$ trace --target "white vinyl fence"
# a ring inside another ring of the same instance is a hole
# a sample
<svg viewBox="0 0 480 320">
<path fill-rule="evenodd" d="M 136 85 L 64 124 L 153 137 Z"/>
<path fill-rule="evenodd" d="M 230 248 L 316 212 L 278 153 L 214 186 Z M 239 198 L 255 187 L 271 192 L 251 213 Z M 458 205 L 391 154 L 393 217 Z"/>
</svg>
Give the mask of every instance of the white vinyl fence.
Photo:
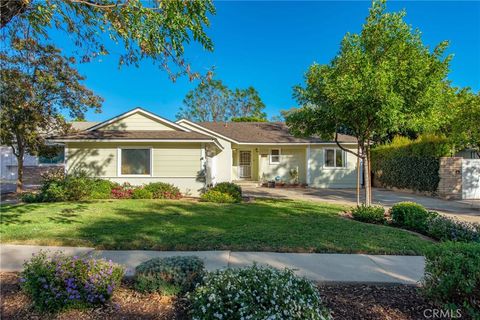
<svg viewBox="0 0 480 320">
<path fill-rule="evenodd" d="M 462 199 L 480 199 L 480 159 L 463 159 L 462 164 Z"/>
</svg>

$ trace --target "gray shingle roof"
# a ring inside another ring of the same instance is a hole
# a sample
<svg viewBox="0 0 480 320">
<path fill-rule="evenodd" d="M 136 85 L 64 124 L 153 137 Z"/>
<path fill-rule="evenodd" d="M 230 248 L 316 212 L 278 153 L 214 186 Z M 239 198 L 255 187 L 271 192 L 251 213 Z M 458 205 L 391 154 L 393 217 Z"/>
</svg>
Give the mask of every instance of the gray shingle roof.
<svg viewBox="0 0 480 320">
<path fill-rule="evenodd" d="M 285 123 L 279 122 L 197 122 L 197 124 L 207 129 L 215 132 L 226 137 L 242 143 L 311 143 L 334 142 L 334 140 L 326 140 L 315 137 L 299 138 L 290 134 L 288 128 Z M 349 135 L 339 134 L 339 142 L 356 143 L 357 139 L 354 137 Z"/>
</svg>

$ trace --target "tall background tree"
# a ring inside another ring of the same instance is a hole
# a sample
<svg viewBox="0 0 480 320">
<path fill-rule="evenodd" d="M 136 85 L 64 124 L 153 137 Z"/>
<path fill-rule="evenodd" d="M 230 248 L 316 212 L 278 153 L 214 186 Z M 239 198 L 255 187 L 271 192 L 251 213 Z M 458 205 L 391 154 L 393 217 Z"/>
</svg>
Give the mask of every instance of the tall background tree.
<svg viewBox="0 0 480 320">
<path fill-rule="evenodd" d="M 187 119 L 193 121 L 212 121 L 216 122 L 225 121 L 262 121 L 266 120 L 266 113 L 263 111 L 265 106 L 256 90 L 252 87 L 245 89 L 236 89 L 232 91 L 219 80 L 202 81 L 198 86 L 187 94 L 183 102 L 184 106 L 180 110 L 176 117 L 179 119 Z"/>
<path fill-rule="evenodd" d="M 27 39 L 32 38 L 40 42 L 48 39 L 52 29 L 56 29 L 72 40 L 72 44 L 81 61 L 85 62 L 99 55 L 107 54 L 113 50 L 120 52 L 119 63 L 137 65 L 143 58 L 150 58 L 168 72 L 174 81 L 178 75 L 187 74 L 191 79 L 199 77 L 199 73 L 193 72 L 184 58 L 184 45 L 193 41 L 197 42 L 206 50 L 213 51 L 213 44 L 210 38 L 206 35 L 205 28 L 209 26 L 209 15 L 215 14 L 215 8 L 211 0 L 171 0 L 167 1 L 155 0 L 144 1 L 138 0 L 2 0 L 0 3 L 3 40 Z M 120 50 L 111 43 L 124 47 Z"/>
<path fill-rule="evenodd" d="M 300 135 L 317 135 L 336 139 L 338 147 L 363 159 L 366 173 L 370 173 L 370 149 L 372 143 L 381 139 L 391 132 L 407 127 L 415 118 L 423 115 L 430 109 L 443 102 L 442 95 L 449 64 L 450 56 L 443 56 L 448 42 L 443 42 L 431 50 L 421 42 L 420 32 L 404 22 L 405 11 L 390 13 L 386 12 L 386 1 L 374 1 L 360 34 L 346 34 L 342 41 L 338 55 L 327 65 L 314 64 L 308 70 L 305 76 L 305 85 L 294 87 L 294 96 L 302 107 L 287 114 L 286 121 L 293 133 Z M 355 136 L 359 143 L 358 153 L 343 147 L 337 140 L 338 133 L 347 132 Z M 371 202 L 371 189 L 370 174 L 365 174 L 366 193 L 365 202 L 369 206 Z"/>
<path fill-rule="evenodd" d="M 0 143 L 11 147 L 18 163 L 17 192 L 21 192 L 23 187 L 23 158 L 27 152 L 34 155 L 39 153 L 45 145 L 45 137 L 51 133 L 61 134 L 67 131 L 69 127 L 62 114 L 67 112 L 71 118 L 84 118 L 84 113 L 91 108 L 99 112 L 102 99 L 81 84 L 84 79 L 74 67 L 74 59 L 68 59 L 61 55 L 60 50 L 50 45 L 42 45 L 34 40 L 16 40 L 8 50 L 0 52 L 0 103 L 2 107 L 0 111 Z"/>
</svg>

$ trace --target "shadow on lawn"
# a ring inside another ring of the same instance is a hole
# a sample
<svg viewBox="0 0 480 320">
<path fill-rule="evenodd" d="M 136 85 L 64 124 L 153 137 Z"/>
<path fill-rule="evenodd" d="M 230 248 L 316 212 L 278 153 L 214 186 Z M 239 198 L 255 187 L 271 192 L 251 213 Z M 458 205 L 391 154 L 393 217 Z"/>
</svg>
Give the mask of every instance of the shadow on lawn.
<svg viewBox="0 0 480 320">
<path fill-rule="evenodd" d="M 38 204 L 15 204 L 17 205 L 0 206 L 0 225 L 21 225 L 25 224 L 32 223 L 32 220 L 22 219 L 23 215 L 27 213 L 40 207 Z"/>
<path fill-rule="evenodd" d="M 306 225 L 315 225 L 319 210 L 325 213 L 324 219 L 333 219 L 339 208 L 327 205 L 324 207 L 307 203 L 275 200 L 241 204 L 219 204 L 172 201 L 154 201 L 141 201 L 137 207 L 117 206 L 111 208 L 112 212 L 104 216 L 99 215 L 98 219 L 87 221 L 75 228 L 79 238 L 87 240 L 95 247 L 103 249 L 137 249 L 160 250 L 222 250 L 226 249 L 267 251 L 293 251 L 304 250 L 310 252 L 315 249 L 311 241 L 308 245 L 297 245 L 298 239 L 303 237 L 302 232 Z M 332 251 L 342 251 L 332 243 L 322 243 L 323 247 L 330 247 Z M 286 238 L 294 238 L 293 243 Z"/>
<path fill-rule="evenodd" d="M 79 217 L 82 211 L 84 211 L 88 208 L 86 204 L 82 203 L 76 203 L 75 206 L 74 206 L 70 208 L 66 208 L 62 209 L 58 214 L 57 212 L 54 216 L 47 218 L 51 221 L 56 223 L 65 224 L 67 224 L 78 223 L 82 221 L 75 219 L 75 218 Z"/>
</svg>

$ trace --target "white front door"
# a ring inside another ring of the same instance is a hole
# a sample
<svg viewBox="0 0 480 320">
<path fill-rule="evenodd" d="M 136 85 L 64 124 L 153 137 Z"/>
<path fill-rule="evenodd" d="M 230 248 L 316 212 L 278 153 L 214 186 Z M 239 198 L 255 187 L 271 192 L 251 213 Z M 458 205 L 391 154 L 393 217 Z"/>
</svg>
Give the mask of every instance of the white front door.
<svg viewBox="0 0 480 320">
<path fill-rule="evenodd" d="M 251 178 L 251 151 L 240 151 L 239 154 L 239 178 Z"/>
</svg>

